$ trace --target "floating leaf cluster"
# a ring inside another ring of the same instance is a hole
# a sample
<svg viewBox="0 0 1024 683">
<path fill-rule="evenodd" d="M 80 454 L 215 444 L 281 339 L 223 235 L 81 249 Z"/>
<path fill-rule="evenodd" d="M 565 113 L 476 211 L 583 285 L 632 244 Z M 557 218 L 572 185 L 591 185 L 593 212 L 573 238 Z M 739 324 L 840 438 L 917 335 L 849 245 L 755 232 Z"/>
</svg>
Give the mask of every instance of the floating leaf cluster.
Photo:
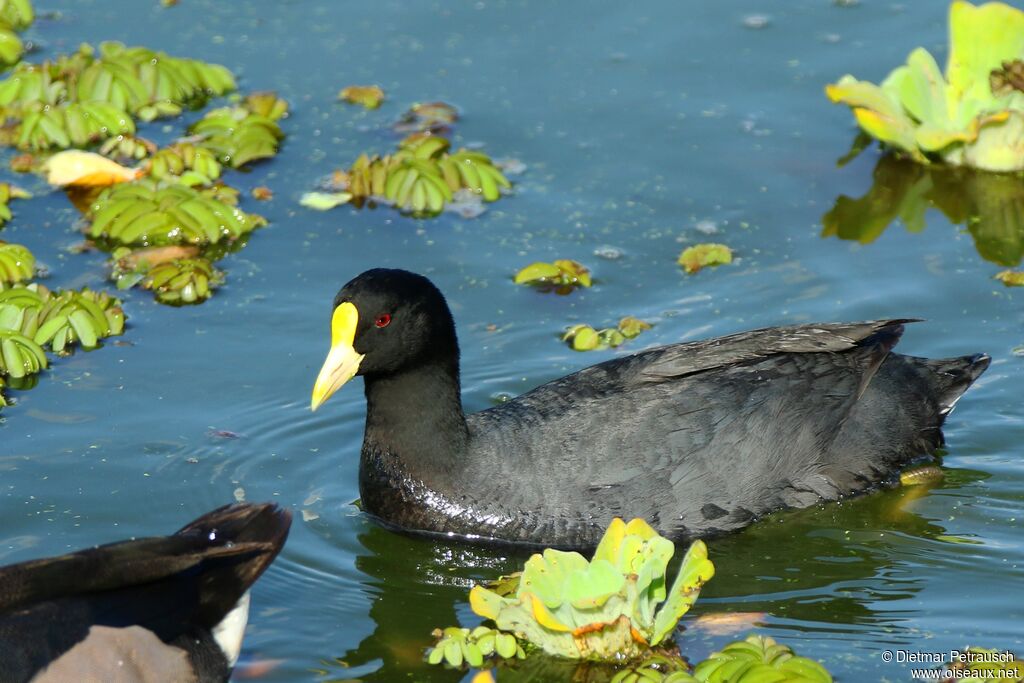
<svg viewBox="0 0 1024 683">
<path fill-rule="evenodd" d="M 732 262 L 733 254 L 731 249 L 724 244 L 710 243 L 692 245 L 683 250 L 678 259 L 678 264 L 682 266 L 687 274 L 693 274 L 705 267 L 728 264 Z"/>
<path fill-rule="evenodd" d="M 254 214 L 248 214 L 209 192 L 194 189 L 178 183 L 164 184 L 149 179 L 128 183 L 120 183 L 104 190 L 90 207 L 86 215 L 89 222 L 88 235 L 94 239 L 103 240 L 118 246 L 144 246 L 181 244 L 210 245 L 225 240 L 236 240 L 264 224 L 266 220 Z"/>
<path fill-rule="evenodd" d="M 9 243 L 0 240 L 0 285 L 16 283 L 32 279 L 35 272 L 35 258 L 28 249 L 21 245 Z"/>
<path fill-rule="evenodd" d="M 745 640 L 732 643 L 696 666 L 693 675 L 695 680 L 701 683 L 764 683 L 770 681 L 781 683 L 832 683 L 832 678 L 825 668 L 813 660 L 794 655 L 792 649 L 767 637 L 752 635 Z"/>
<path fill-rule="evenodd" d="M 942 73 L 931 54 L 921 47 L 913 51 L 904 66 L 898 67 L 878 86 L 847 75 L 825 89 L 831 101 L 849 105 L 860 127 L 869 135 L 890 148 L 920 163 L 936 161 L 994 171 L 1024 170 L 1024 94 L 1012 86 L 1018 68 L 1012 63 L 1024 53 L 1024 12 L 1000 2 L 991 2 L 977 7 L 961 0 L 951 3 L 949 15 L 950 39 L 946 74 Z"/>
<path fill-rule="evenodd" d="M 460 667 L 464 662 L 470 666 L 478 668 L 482 666 L 485 658 L 520 659 L 525 658 L 526 654 L 514 635 L 483 626 L 478 626 L 472 630 L 458 627 L 450 627 L 443 629 L 435 629 L 432 635 L 439 640 L 427 653 L 427 659 L 430 664 L 439 664 L 443 662 L 453 667 Z"/>
<path fill-rule="evenodd" d="M 575 351 L 587 351 L 618 347 L 628 339 L 635 338 L 644 330 L 653 328 L 651 324 L 630 315 L 621 319 L 617 327 L 597 330 L 588 325 L 582 324 L 572 326 L 562 335 L 562 340 L 569 342 Z"/>
<path fill-rule="evenodd" d="M 509 189 L 512 185 L 488 156 L 482 153 L 465 149 L 449 154 L 450 143 L 447 139 L 428 135 L 413 135 L 401 142 L 398 151 L 385 157 L 361 155 L 342 178 L 338 204 L 348 200 L 360 203 L 370 199 L 389 203 L 406 212 L 420 216 L 435 215 L 441 212 L 457 191 L 466 190 L 489 202 L 500 198 L 502 189 Z"/>
<path fill-rule="evenodd" d="M 95 348 L 102 338 L 123 334 L 125 317 L 119 300 L 104 293 L 85 289 L 53 292 L 39 284 L 33 283 L 28 285 L 18 284 L 0 290 L 0 387 L 4 386 L 7 379 L 21 380 L 49 367 L 45 349 L 65 355 L 76 344 L 87 349 Z M 6 405 L 6 400 L 0 394 L 0 406 Z"/>
<path fill-rule="evenodd" d="M 175 179 L 181 184 L 189 186 L 205 186 L 211 184 L 220 177 L 222 168 L 215 152 L 205 147 L 189 142 L 179 142 L 158 150 L 148 161 L 148 175 L 156 180 Z"/>
<path fill-rule="evenodd" d="M 458 117 L 453 107 L 441 103 L 415 105 L 406 116 L 406 124 L 396 125 L 396 130 L 412 133 L 399 143 L 397 152 L 384 156 L 361 154 L 347 171 L 334 173 L 325 191 L 308 193 L 302 197 L 300 204 L 318 210 L 325 210 L 350 202 L 362 207 L 367 202 L 390 204 L 404 212 L 419 217 L 436 216 L 450 204 L 458 206 L 471 203 L 492 202 L 500 198 L 504 190 L 511 189 L 511 183 L 490 157 L 482 152 L 466 149 L 450 152 L 451 142 L 438 134 Z M 482 208 L 461 212 L 465 215 L 478 215 Z M 441 121 L 447 122 L 444 126 L 434 125 Z"/>
<path fill-rule="evenodd" d="M 277 121 L 287 113 L 287 103 L 271 94 L 261 93 L 248 97 L 244 104 L 214 109 L 189 128 L 190 133 L 197 138 L 196 144 L 210 151 L 222 165 L 238 168 L 252 161 L 275 156 L 284 134 Z"/>
<path fill-rule="evenodd" d="M 619 670 L 608 678 L 614 683 L 832 683 L 832 678 L 820 664 L 794 654 L 791 649 L 768 638 L 752 635 L 745 640 L 732 643 L 691 669 L 671 639 L 680 618 L 690 609 L 702 587 L 715 573 L 704 543 L 698 540 L 688 549 L 670 589 L 666 570 L 676 547 L 639 518 L 627 523 L 614 518 L 589 562 L 577 553 L 547 549 L 530 557 L 522 571 L 473 588 L 469 597 L 472 610 L 494 623 L 494 629 L 487 622 L 473 630 L 457 627 L 433 631 L 438 643 L 427 651 L 428 663 L 481 668 L 488 653 L 501 648 L 500 657 L 524 657 L 542 653 L 572 660 L 586 660 L 594 666 L 615 666 Z M 509 639 L 499 645 L 503 634 Z"/>
<path fill-rule="evenodd" d="M 412 105 L 393 126 L 395 132 L 401 134 L 418 133 L 445 134 L 459 119 L 458 110 L 453 106 L 444 102 L 438 102 L 419 103 Z"/>
<path fill-rule="evenodd" d="M 18 286 L 0 291 L 0 328 L 15 331 L 31 339 L 41 347 L 48 347 L 55 353 L 64 353 L 75 343 L 87 349 L 95 348 L 103 338 L 123 334 L 125 320 L 120 300 L 102 292 L 93 291 L 87 288 L 80 291 L 69 290 L 54 292 L 39 284 L 35 283 L 24 286 Z"/>
<path fill-rule="evenodd" d="M 534 286 L 546 291 L 555 291 L 560 294 L 566 294 L 578 287 L 589 287 L 593 284 L 589 269 L 574 260 L 564 259 L 558 259 L 551 263 L 543 262 L 535 262 L 518 271 L 514 278 L 515 284 L 526 284 Z"/>
<path fill-rule="evenodd" d="M 31 25 L 34 19 L 34 11 L 30 0 L 0 0 L 0 65 L 6 67 L 19 61 L 23 53 L 24 49 L 22 42 L 16 33 L 23 30 Z"/>
<path fill-rule="evenodd" d="M 548 549 L 531 557 L 526 563 L 515 596 L 505 597 L 478 585 L 470 592 L 470 604 L 475 613 L 494 621 L 499 630 L 515 633 L 549 654 L 576 659 L 614 660 L 623 657 L 636 657 L 665 640 L 695 600 L 702 586 L 715 573 L 703 542 L 697 540 L 689 549 L 671 589 L 667 589 L 667 565 L 674 552 L 674 544 L 659 535 L 640 518 L 627 523 L 615 518 L 589 561 L 577 553 Z"/>
<path fill-rule="evenodd" d="M 385 97 L 384 91 L 378 85 L 362 86 L 353 85 L 343 88 L 339 93 L 338 98 L 348 103 L 360 105 L 367 109 L 378 109 Z"/>
<path fill-rule="evenodd" d="M 3 140 L 22 149 L 43 150 L 54 148 L 83 147 L 108 138 L 135 134 L 134 116 L 144 121 L 180 114 L 184 106 L 197 106 L 210 97 L 223 94 L 236 88 L 233 77 L 223 66 L 174 57 L 140 47 L 127 47 L 120 43 L 109 42 L 100 44 L 98 53 L 85 44 L 74 54 L 38 64 L 20 63 L 10 75 L 0 83 L 0 107 L 5 117 L 14 123 L 5 129 Z"/>
<path fill-rule="evenodd" d="M 998 273 L 993 277 L 1001 282 L 1007 286 L 1024 286 L 1024 272 L 1009 270 L 1005 270 Z"/>
<path fill-rule="evenodd" d="M 224 278 L 223 273 L 215 268 L 208 258 L 190 258 L 176 259 L 158 264 L 149 270 L 142 281 L 142 286 L 153 291 L 157 300 L 161 302 L 174 305 L 199 303 L 207 299 L 212 294 L 212 290 L 222 284 Z"/>
</svg>

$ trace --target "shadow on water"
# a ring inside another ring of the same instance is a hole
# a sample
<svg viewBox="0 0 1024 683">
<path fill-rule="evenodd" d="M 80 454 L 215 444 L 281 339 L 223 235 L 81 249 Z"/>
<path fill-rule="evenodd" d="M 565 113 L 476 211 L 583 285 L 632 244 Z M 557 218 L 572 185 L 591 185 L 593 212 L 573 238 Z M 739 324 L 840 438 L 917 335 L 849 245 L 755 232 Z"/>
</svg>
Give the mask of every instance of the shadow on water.
<svg viewBox="0 0 1024 683">
<path fill-rule="evenodd" d="M 874 168 L 872 186 L 866 194 L 856 199 L 843 195 L 838 197 L 832 209 L 823 216 L 823 237 L 833 236 L 866 244 L 874 241 L 898 218 L 911 233 L 922 232 L 926 225 L 926 211 L 931 208 L 939 209 L 953 224 L 967 226 L 980 257 L 1001 266 L 1014 267 L 1024 258 L 1024 178 L 1019 174 L 974 172 L 968 169 L 923 165 L 889 155 L 882 155 Z"/>
<path fill-rule="evenodd" d="M 886 602 L 910 599 L 923 588 L 923 581 L 905 564 L 925 547 L 933 548 L 951 540 L 943 526 L 911 510 L 934 487 L 918 486 L 892 489 L 840 503 L 773 515 L 736 535 L 713 539 L 709 544 L 717 572 L 683 626 L 700 615 L 721 612 L 765 612 L 769 622 L 787 622 L 787 628 L 804 631 L 849 632 L 871 624 L 899 628 L 900 612 L 884 608 Z M 371 525 L 358 537 L 363 550 L 357 555 L 356 568 L 362 573 L 374 630 L 352 650 L 322 662 L 316 669 L 322 681 L 394 681 L 412 676 L 418 681 L 459 681 L 460 673 L 424 664 L 423 656 L 434 628 L 452 625 L 473 626 L 479 621 L 468 609 L 467 594 L 473 583 L 517 570 L 528 554 L 408 537 Z M 501 681 L 565 680 L 580 683 L 602 683 L 611 679 L 615 669 L 536 656 L 500 668 Z M 679 641 L 684 655 L 701 657 L 739 635 L 709 640 L 699 629 L 689 628 Z M 949 468 L 939 489 L 955 489 L 986 478 L 985 473 Z M 678 559 L 669 570 L 674 576 Z"/>
</svg>

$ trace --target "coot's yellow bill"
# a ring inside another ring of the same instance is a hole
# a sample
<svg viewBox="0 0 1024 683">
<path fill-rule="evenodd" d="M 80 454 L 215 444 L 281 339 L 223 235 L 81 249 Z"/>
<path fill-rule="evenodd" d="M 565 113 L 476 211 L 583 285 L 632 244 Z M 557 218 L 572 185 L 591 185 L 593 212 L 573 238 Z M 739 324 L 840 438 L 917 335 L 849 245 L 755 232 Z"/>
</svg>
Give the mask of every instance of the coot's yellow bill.
<svg viewBox="0 0 1024 683">
<path fill-rule="evenodd" d="M 355 333 L 358 323 L 358 312 L 354 305 L 345 301 L 336 308 L 332 317 L 332 337 L 331 348 L 316 380 L 312 394 L 311 409 L 314 411 L 341 387 L 355 375 L 364 356 L 357 353 L 353 346 Z"/>
</svg>

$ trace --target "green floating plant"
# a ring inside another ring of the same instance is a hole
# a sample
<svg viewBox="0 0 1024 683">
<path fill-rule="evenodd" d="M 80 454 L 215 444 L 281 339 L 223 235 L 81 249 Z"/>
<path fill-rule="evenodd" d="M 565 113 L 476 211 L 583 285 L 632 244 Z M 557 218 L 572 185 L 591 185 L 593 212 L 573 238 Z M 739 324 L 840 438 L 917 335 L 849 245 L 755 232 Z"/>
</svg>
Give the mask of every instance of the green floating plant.
<svg viewBox="0 0 1024 683">
<path fill-rule="evenodd" d="M 203 186 L 211 184 L 220 177 L 222 168 L 215 153 L 208 148 L 187 142 L 179 142 L 159 150 L 150 157 L 148 164 L 148 173 L 150 177 L 158 180 L 173 179 L 182 184 L 190 186 Z"/>
<path fill-rule="evenodd" d="M 1005 270 L 996 274 L 994 278 L 1002 282 L 1007 286 L 1024 286 L 1024 272 L 1009 270 Z"/>
<path fill-rule="evenodd" d="M 630 315 L 621 319 L 617 327 L 598 330 L 588 325 L 582 324 L 572 326 L 562 335 L 562 340 L 569 342 L 575 351 L 587 351 L 618 347 L 628 339 L 635 338 L 644 330 L 653 328 L 651 324 Z"/>
<path fill-rule="evenodd" d="M 91 221 L 86 233 L 91 237 L 123 245 L 215 244 L 223 240 L 235 240 L 267 223 L 261 216 L 244 212 L 211 191 L 199 191 L 180 184 L 162 184 L 150 179 L 116 184 L 104 190 L 90 207 L 86 217 Z"/>
<path fill-rule="evenodd" d="M 195 106 L 204 103 L 209 97 L 221 95 L 234 90 L 236 86 L 232 74 L 223 66 L 190 59 L 173 57 L 165 53 L 141 47 L 128 47 L 116 42 L 100 43 L 98 56 L 90 60 L 77 76 L 76 91 L 77 99 L 84 102 L 95 101 L 107 103 L 136 115 L 144 121 L 180 114 L 183 106 Z M 86 57 L 94 57 L 87 45 L 84 49 Z"/>
<path fill-rule="evenodd" d="M 39 64 L 20 63 L 8 77 L 0 82 L 0 106 L 5 117 L 14 122 L 4 130 L 3 141 L 23 149 L 39 150 L 85 146 L 111 137 L 135 135 L 134 115 L 145 121 L 180 114 L 183 107 L 197 105 L 212 96 L 224 94 L 235 88 L 233 77 L 224 67 L 194 60 L 177 58 L 140 47 L 126 47 L 118 42 L 100 44 L 98 54 L 89 45 L 83 45 L 78 52 Z"/>
<path fill-rule="evenodd" d="M 427 661 L 431 664 L 439 664 L 443 662 L 458 669 L 464 663 L 469 666 L 479 668 L 487 658 L 499 658 L 504 659 L 525 658 L 525 651 L 513 635 L 483 626 L 479 626 L 471 630 L 466 628 L 452 627 L 437 629 L 432 634 L 439 641 L 427 651 Z"/>
<path fill-rule="evenodd" d="M 103 338 L 123 334 L 125 318 L 120 300 L 105 293 L 93 291 L 87 288 L 80 291 L 69 290 L 53 292 L 41 285 L 35 283 L 0 291 L 0 329 L 16 332 L 28 338 L 41 347 L 49 346 L 54 353 L 65 353 L 76 343 L 87 349 L 95 348 Z"/>
<path fill-rule="evenodd" d="M 198 138 L 197 144 L 211 151 L 220 163 L 234 168 L 238 168 L 252 161 L 275 156 L 284 134 L 276 121 L 287 113 L 287 106 L 285 102 L 274 97 L 269 103 L 267 95 L 261 94 L 249 99 L 243 105 L 214 109 L 189 128 L 190 133 Z"/>
<path fill-rule="evenodd" d="M 9 376 L 13 378 L 20 378 L 37 373 L 49 366 L 42 348 L 30 338 L 16 331 L 0 327 L 0 374 Z"/>
<path fill-rule="evenodd" d="M 534 286 L 546 291 L 555 291 L 562 295 L 570 292 L 577 287 L 589 287 L 593 284 L 589 270 L 577 261 L 566 259 L 558 259 L 551 263 L 543 262 L 535 262 L 518 271 L 514 278 L 515 284 L 525 284 Z"/>
<path fill-rule="evenodd" d="M 362 106 L 367 109 L 378 109 L 385 97 L 384 91 L 377 85 L 369 86 L 348 86 L 342 89 L 338 95 L 338 99 L 352 104 L 356 104 Z"/>
<path fill-rule="evenodd" d="M 222 284 L 224 279 L 223 273 L 215 268 L 210 260 L 200 257 L 177 259 L 161 263 L 151 268 L 141 282 L 142 286 L 153 291 L 156 299 L 162 303 L 174 305 L 196 304 L 204 301 L 211 296 L 212 290 Z"/>
<path fill-rule="evenodd" d="M 703 243 L 688 247 L 682 251 L 677 261 L 684 269 L 686 273 L 691 274 L 696 273 L 704 267 L 722 265 L 731 263 L 733 258 L 733 252 L 727 245 L 715 243 Z"/>
<path fill-rule="evenodd" d="M 788 646 L 782 645 L 768 637 L 753 635 L 744 640 L 732 643 L 696 666 L 693 673 L 694 679 L 702 683 L 832 683 L 832 677 L 822 665 L 811 659 L 796 656 Z"/>
<path fill-rule="evenodd" d="M 418 103 L 411 106 L 393 126 L 394 130 L 400 134 L 419 133 L 425 133 L 438 134 L 446 132 L 459 118 L 458 108 L 444 102 L 436 102 Z"/>
<path fill-rule="evenodd" d="M 108 139 L 98 148 L 99 154 L 109 157 L 139 161 L 157 152 L 157 148 L 154 143 L 144 138 L 129 134 L 122 134 Z"/>
<path fill-rule="evenodd" d="M 640 518 L 627 523 L 615 518 L 589 561 L 577 553 L 548 549 L 531 557 L 526 563 L 515 595 L 508 598 L 478 585 L 470 592 L 470 604 L 474 612 L 493 621 L 499 630 L 515 633 L 549 654 L 576 659 L 614 660 L 639 656 L 666 639 L 695 600 L 702 586 L 715 573 L 703 542 L 697 540 L 689 549 L 671 589 L 666 588 L 667 565 L 674 552 L 674 544 L 659 535 Z"/>
<path fill-rule="evenodd" d="M 904 66 L 898 67 L 878 86 L 847 75 L 825 89 L 831 101 L 850 106 L 859 125 L 867 134 L 919 163 L 936 161 L 994 171 L 1024 170 L 1024 94 L 1012 86 L 1013 69 L 1003 65 L 1024 56 L 1024 12 L 999 2 L 991 2 L 977 7 L 961 0 L 954 0 L 949 11 L 949 51 L 946 73 L 942 73 L 931 54 L 921 47 L 913 51 Z"/>
<path fill-rule="evenodd" d="M 25 246 L 5 242 L 0 239 L 0 285 L 16 283 L 31 279 L 35 272 L 35 260 L 33 255 Z"/>
<path fill-rule="evenodd" d="M 0 64 L 8 66 L 19 61 L 24 51 L 24 47 L 17 33 L 30 26 L 34 19 L 34 11 L 30 0 L 0 0 Z"/>
<path fill-rule="evenodd" d="M 502 189 L 511 189 L 511 184 L 488 156 L 482 153 L 463 149 L 449 155 L 450 141 L 437 136 L 417 134 L 403 140 L 395 154 L 384 157 L 361 155 L 346 174 L 342 174 L 335 196 L 338 204 L 351 200 L 359 204 L 369 199 L 385 201 L 404 211 L 420 216 L 435 215 L 442 211 L 446 204 L 453 201 L 455 192 L 464 190 L 489 202 L 500 198 Z M 322 193 L 314 193 L 314 197 L 304 197 L 304 203 L 325 206 L 332 201 Z"/>
</svg>

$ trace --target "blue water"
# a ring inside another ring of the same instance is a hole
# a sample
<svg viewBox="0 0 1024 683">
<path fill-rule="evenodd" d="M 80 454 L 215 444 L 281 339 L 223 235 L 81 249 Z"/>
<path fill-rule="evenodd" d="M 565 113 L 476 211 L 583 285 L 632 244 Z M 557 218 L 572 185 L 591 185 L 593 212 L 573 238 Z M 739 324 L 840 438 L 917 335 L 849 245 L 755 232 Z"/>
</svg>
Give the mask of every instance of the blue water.
<svg viewBox="0 0 1024 683">
<path fill-rule="evenodd" d="M 280 157 L 227 179 L 244 192 L 264 184 L 276 193 L 272 202 L 243 202 L 272 222 L 223 263 L 229 283 L 204 305 L 180 310 L 159 306 L 144 291 L 126 293 L 127 342 L 59 360 L 32 391 L 9 392 L 19 403 L 0 414 L 0 563 L 14 562 L 126 537 L 168 533 L 206 510 L 235 499 L 273 500 L 295 511 L 288 547 L 256 587 L 242 665 L 277 660 L 261 680 L 459 680 L 460 675 L 420 664 L 432 627 L 476 623 L 464 599 L 472 581 L 512 570 L 524 558 L 394 535 L 373 525 L 353 507 L 364 404 L 358 381 L 313 415 L 308 410 L 310 388 L 327 348 L 331 296 L 342 283 L 370 266 L 402 267 L 428 274 L 447 295 L 460 329 L 465 403 L 473 410 L 584 366 L 640 348 L 775 324 L 882 317 L 926 317 L 908 329 L 900 350 L 935 357 L 987 351 L 994 363 L 947 421 L 946 481 L 930 491 L 906 489 L 773 518 L 710 546 L 718 572 L 687 619 L 720 611 L 767 612 L 760 630 L 823 662 L 842 680 L 908 680 L 909 664 L 882 663 L 882 650 L 944 651 L 969 644 L 1022 650 L 1020 584 L 1024 552 L 1018 540 L 1024 493 L 1021 387 L 1024 359 L 1012 353 L 1024 340 L 1022 294 L 991 279 L 1001 267 L 980 257 L 966 228 L 930 209 L 925 231 L 912 234 L 896 223 L 870 244 L 822 236 L 822 218 L 839 195 L 862 196 L 871 186 L 877 149 L 837 169 L 854 135 L 850 112 L 825 100 L 822 87 L 847 72 L 877 81 L 920 44 L 944 59 L 945 3 L 864 1 L 854 7 L 809 0 L 742 2 L 470 2 L 458 3 L 184 0 L 170 9 L 153 0 L 58 0 L 41 7 L 60 12 L 31 28 L 41 58 L 108 38 L 226 64 L 246 90 L 275 89 L 293 104 Z M 388 126 L 412 102 L 440 99 L 461 107 L 455 140 L 528 165 L 513 194 L 473 221 L 450 214 L 419 222 L 386 209 L 315 212 L 298 206 L 301 194 L 364 151 L 385 153 L 396 142 Z M 67 253 L 80 239 L 69 201 L 32 178 L 15 178 L 44 197 L 12 204 L 16 215 L 0 237 L 29 246 L 52 271 L 51 286 L 104 286 L 104 255 Z M 515 287 L 510 276 L 527 262 L 573 257 L 593 268 L 597 286 L 562 298 Z M 618 350 L 577 354 L 556 339 L 563 327 L 580 321 L 603 327 L 629 313 L 657 325 Z M 736 249 L 736 263 L 687 277 L 674 262 L 683 246 L 713 239 Z M 389 99 L 374 113 L 336 103 L 340 87 L 380 83 Z M 693 627 L 677 635 L 683 653 L 697 660 L 739 635 L 711 635 Z M 499 681 L 527 680 L 529 671 L 499 671 Z M 764 28 L 747 28 L 749 15 L 768 17 Z M 622 254 L 616 260 L 594 255 L 608 246 Z"/>
</svg>

